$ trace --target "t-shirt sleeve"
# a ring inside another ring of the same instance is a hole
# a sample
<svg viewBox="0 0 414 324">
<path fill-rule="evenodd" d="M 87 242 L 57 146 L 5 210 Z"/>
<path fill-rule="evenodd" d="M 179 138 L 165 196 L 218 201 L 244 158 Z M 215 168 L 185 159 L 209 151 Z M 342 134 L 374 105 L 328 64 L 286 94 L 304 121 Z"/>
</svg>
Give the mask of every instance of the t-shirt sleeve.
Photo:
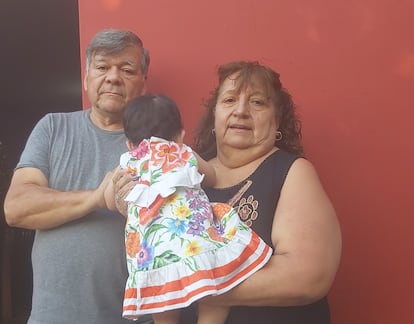
<svg viewBox="0 0 414 324">
<path fill-rule="evenodd" d="M 39 120 L 33 129 L 27 141 L 24 149 L 20 157 L 20 159 L 16 167 L 16 169 L 27 167 L 31 167 L 36 168 L 42 171 L 46 178 L 49 178 L 49 164 L 51 132 L 51 127 L 52 119 L 50 114 L 47 114 Z"/>
</svg>

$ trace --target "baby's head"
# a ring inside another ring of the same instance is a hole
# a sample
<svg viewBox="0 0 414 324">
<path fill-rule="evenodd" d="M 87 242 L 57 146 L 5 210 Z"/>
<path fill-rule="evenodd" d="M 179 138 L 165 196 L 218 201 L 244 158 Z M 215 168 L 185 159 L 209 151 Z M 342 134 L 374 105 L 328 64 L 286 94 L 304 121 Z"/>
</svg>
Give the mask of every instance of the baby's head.
<svg viewBox="0 0 414 324">
<path fill-rule="evenodd" d="M 183 127 L 179 110 L 175 102 L 167 96 L 162 94 L 154 95 L 148 94 L 136 98 L 128 103 L 124 111 L 124 130 L 127 138 L 132 146 L 136 146 L 144 139 L 148 139 L 152 136 L 158 137 L 167 140 L 181 142 L 184 135 Z"/>
</svg>

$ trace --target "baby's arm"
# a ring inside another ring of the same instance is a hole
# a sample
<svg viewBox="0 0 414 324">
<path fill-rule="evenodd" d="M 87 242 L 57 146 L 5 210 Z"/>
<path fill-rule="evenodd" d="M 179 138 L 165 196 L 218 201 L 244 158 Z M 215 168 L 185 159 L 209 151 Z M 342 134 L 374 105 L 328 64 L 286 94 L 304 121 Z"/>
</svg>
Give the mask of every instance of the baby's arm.
<svg viewBox="0 0 414 324">
<path fill-rule="evenodd" d="M 202 184 L 205 187 L 211 187 L 215 185 L 216 181 L 216 173 L 213 166 L 209 163 L 203 159 L 195 152 L 194 153 L 197 159 L 198 165 L 198 169 L 201 174 L 204 174 L 204 178 Z"/>
<path fill-rule="evenodd" d="M 229 311 L 229 307 L 223 306 L 212 305 L 204 303 L 198 303 L 198 313 L 197 324 L 212 324 L 210 323 L 219 324 L 224 324 L 228 315 Z"/>
</svg>

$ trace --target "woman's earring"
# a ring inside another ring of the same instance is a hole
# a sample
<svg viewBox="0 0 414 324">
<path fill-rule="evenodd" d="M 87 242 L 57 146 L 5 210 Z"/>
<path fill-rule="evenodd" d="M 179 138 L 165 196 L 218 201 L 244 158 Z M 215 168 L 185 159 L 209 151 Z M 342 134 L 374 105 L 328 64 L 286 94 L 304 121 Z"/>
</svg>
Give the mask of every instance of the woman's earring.
<svg viewBox="0 0 414 324">
<path fill-rule="evenodd" d="M 283 137 L 282 133 L 280 132 L 282 131 L 276 131 L 275 138 L 276 141 L 280 141 Z"/>
<path fill-rule="evenodd" d="M 214 137 L 215 135 L 215 131 L 214 127 L 211 131 L 211 133 Z"/>
</svg>

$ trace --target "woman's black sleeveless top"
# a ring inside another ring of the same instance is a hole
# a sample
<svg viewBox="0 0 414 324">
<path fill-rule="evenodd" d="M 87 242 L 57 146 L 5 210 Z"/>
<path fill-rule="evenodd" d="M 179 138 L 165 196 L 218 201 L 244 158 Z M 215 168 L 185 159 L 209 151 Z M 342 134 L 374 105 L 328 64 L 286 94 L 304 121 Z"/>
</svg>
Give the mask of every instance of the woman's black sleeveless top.
<svg viewBox="0 0 414 324">
<path fill-rule="evenodd" d="M 299 156 L 279 150 L 268 157 L 247 179 L 232 187 L 221 189 L 209 188 L 205 189 L 210 201 L 230 203 L 238 212 L 242 220 L 256 232 L 268 245 L 272 246 L 271 237 L 272 224 L 274 215 L 284 181 L 291 165 Z M 302 324 L 330 324 L 330 312 L 326 297 L 311 305 L 282 307 L 252 307 L 244 306 L 232 307 L 226 324 Z M 195 323 L 194 306 L 183 310 L 181 323 L 186 324 Z"/>
</svg>

